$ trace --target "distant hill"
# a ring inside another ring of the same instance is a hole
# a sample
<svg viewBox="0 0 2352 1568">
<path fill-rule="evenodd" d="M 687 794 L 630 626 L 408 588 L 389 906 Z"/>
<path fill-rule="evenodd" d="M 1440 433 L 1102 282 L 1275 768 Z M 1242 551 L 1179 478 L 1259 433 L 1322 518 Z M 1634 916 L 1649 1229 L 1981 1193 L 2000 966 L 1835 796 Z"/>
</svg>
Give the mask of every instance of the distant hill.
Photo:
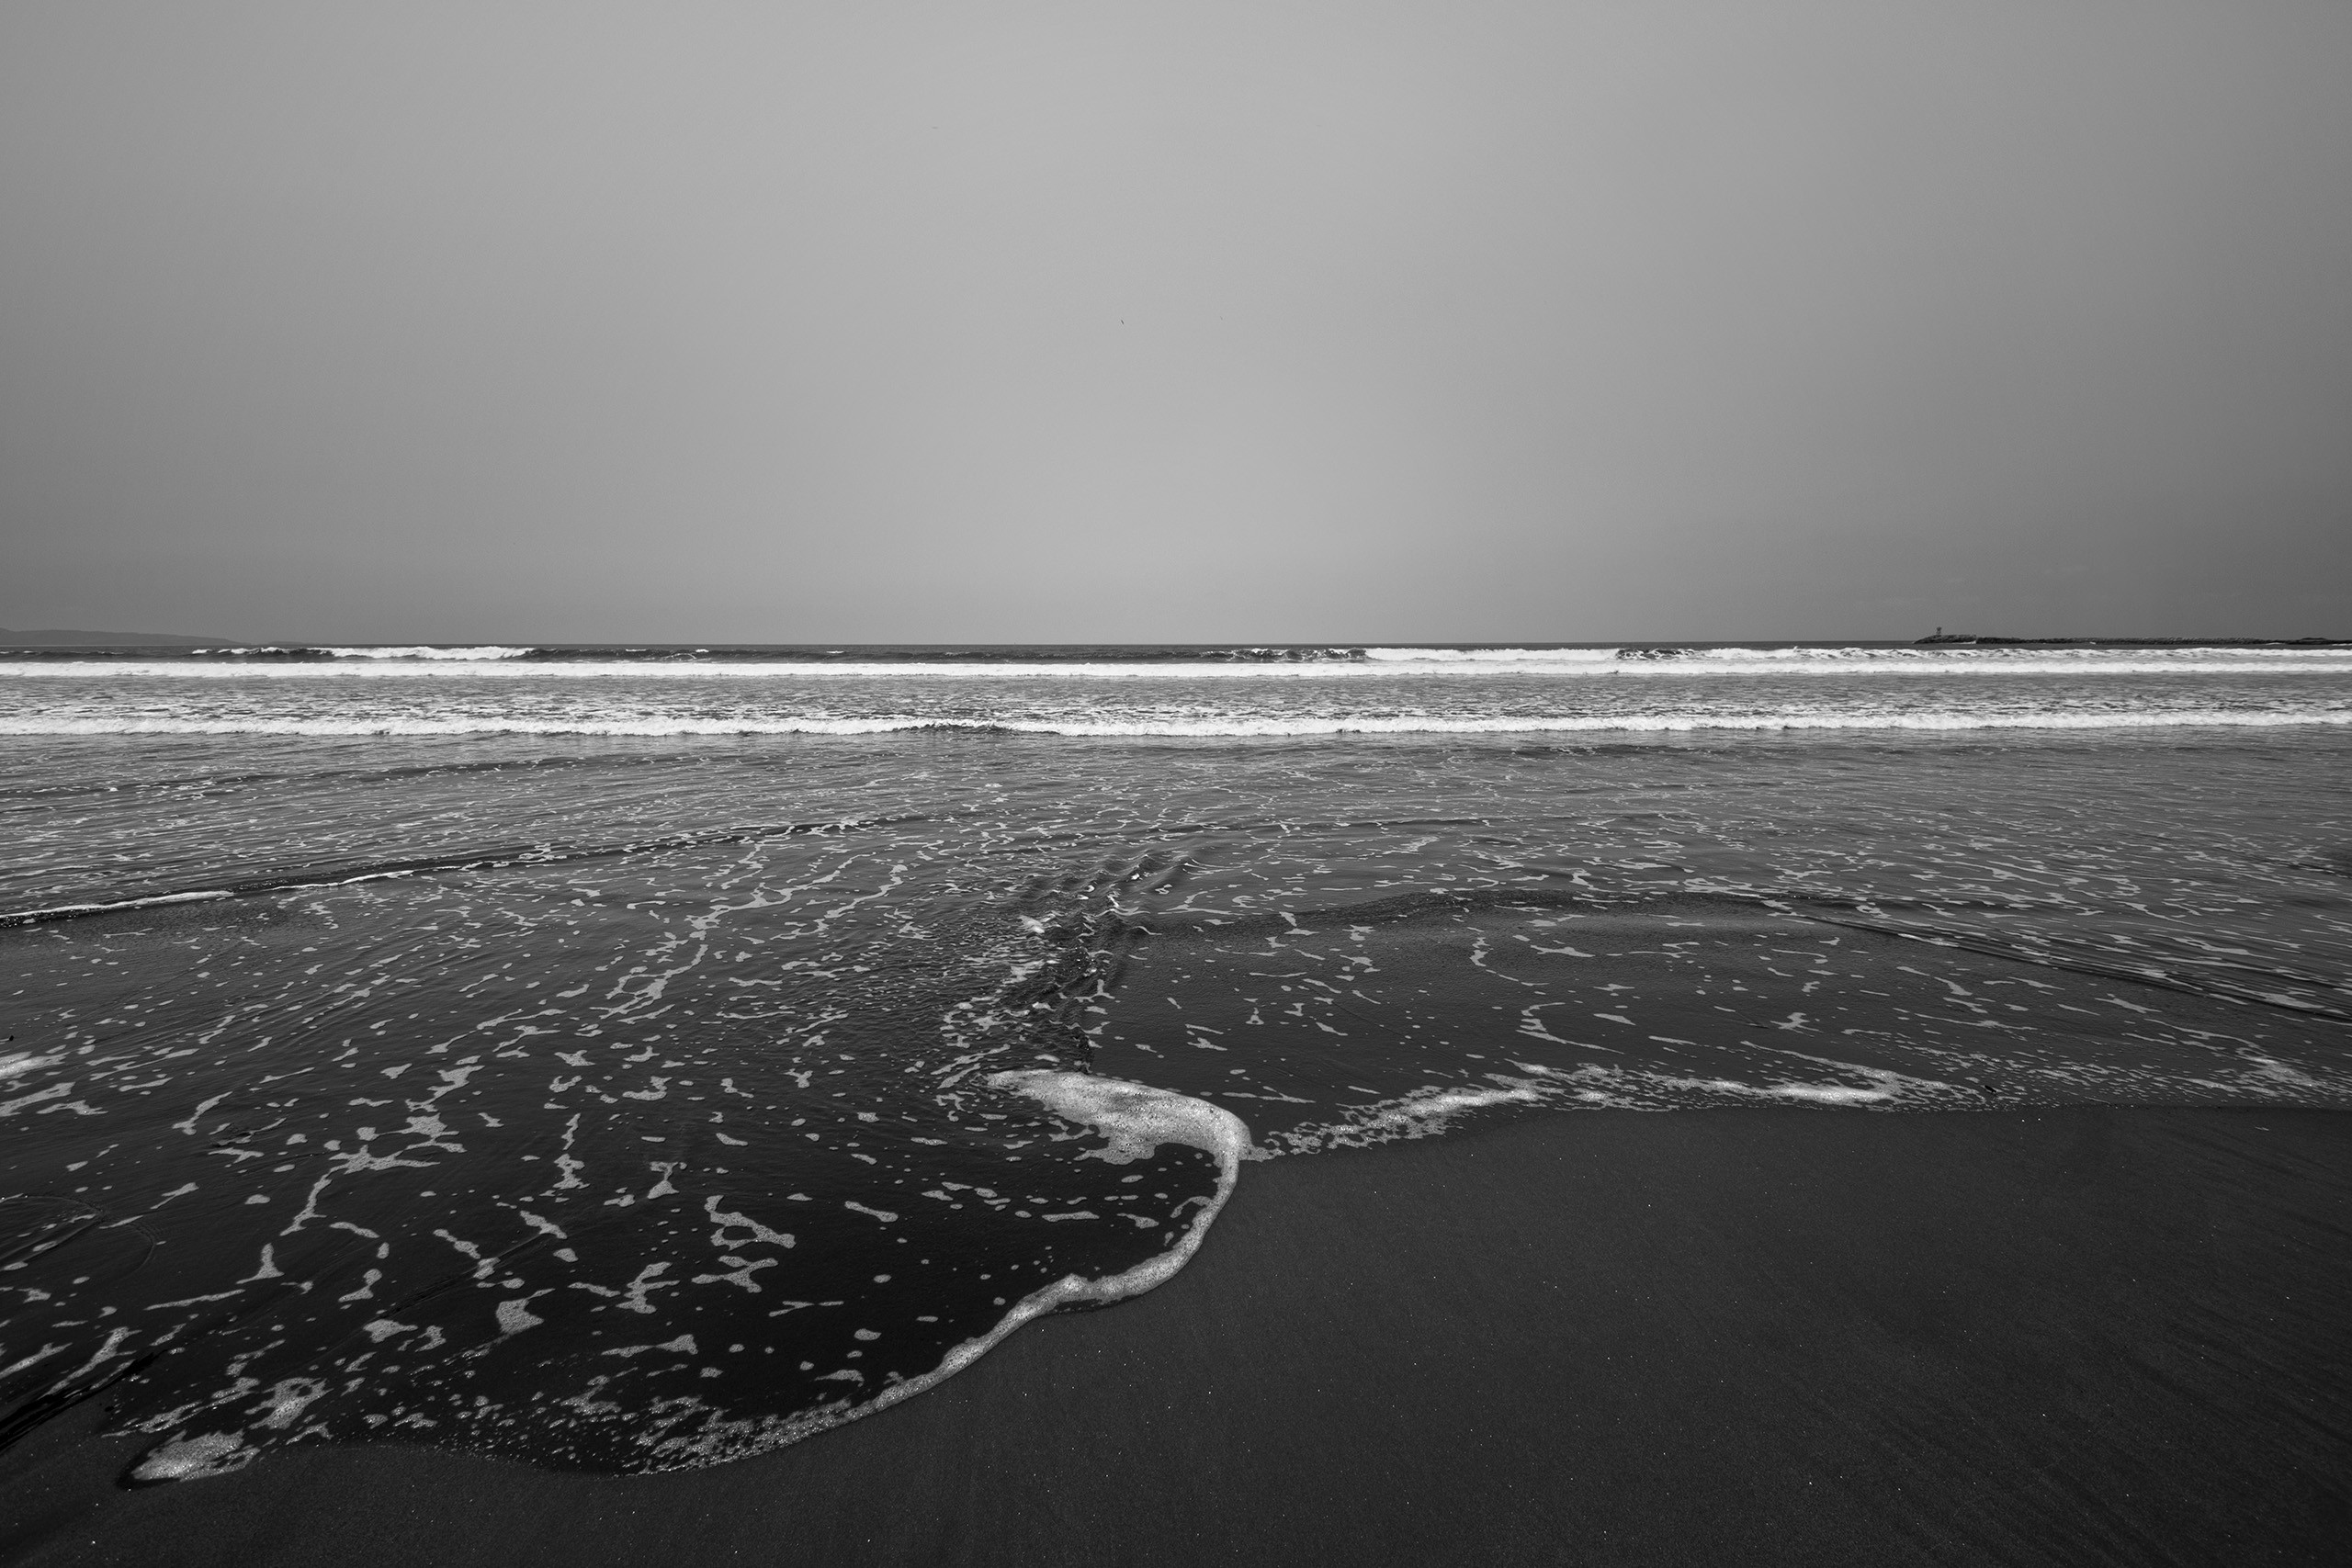
<svg viewBox="0 0 2352 1568">
<path fill-rule="evenodd" d="M 178 647 L 236 646 L 239 639 L 151 633 L 63 629 L 11 630 L 0 627 L 0 647 L 79 647 L 164 646 Z"/>
</svg>

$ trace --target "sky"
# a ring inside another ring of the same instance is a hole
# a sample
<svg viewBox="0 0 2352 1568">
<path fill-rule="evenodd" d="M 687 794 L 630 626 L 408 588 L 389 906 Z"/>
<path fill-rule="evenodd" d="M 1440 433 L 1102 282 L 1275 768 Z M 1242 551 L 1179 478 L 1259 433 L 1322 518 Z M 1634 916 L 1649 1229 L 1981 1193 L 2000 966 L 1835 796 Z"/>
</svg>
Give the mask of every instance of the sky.
<svg viewBox="0 0 2352 1568">
<path fill-rule="evenodd" d="M 2352 635 L 2352 8 L 2337 0 L 1647 0 L 720 3 L 10 0 L 0 32 L 0 624 L 319 641 L 1371 641 L 1909 637 L 1944 628 L 2006 635 Z"/>
</svg>

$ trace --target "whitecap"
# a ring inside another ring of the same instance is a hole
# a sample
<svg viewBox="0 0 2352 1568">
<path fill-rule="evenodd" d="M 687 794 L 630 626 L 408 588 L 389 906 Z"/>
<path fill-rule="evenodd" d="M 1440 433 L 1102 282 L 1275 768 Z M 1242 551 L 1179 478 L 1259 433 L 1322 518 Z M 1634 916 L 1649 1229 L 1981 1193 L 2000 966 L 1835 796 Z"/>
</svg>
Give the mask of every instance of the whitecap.
<svg viewBox="0 0 2352 1568">
<path fill-rule="evenodd" d="M 311 717 L 234 716 L 181 717 L 22 716 L 0 719 L 0 735 L 46 736 L 139 734 L 401 737 L 492 735 L 650 737 L 806 734 L 849 737 L 916 731 L 1022 733 L 1091 738 L 1305 738 L 1344 735 L 1674 734 L 1716 732 L 2126 730 L 2188 728 L 2255 729 L 2352 726 L 2352 705 L 2303 705 L 2253 710 L 2208 708 L 1984 711 L 1935 710 L 1752 714 L 1697 712 L 1552 716 L 1218 716 L 1193 718 L 1155 716 L 1132 719 L 944 718 L 913 715 L 842 717 L 787 716 L 718 717 L 657 715 L 537 718 L 506 716 Z"/>
</svg>

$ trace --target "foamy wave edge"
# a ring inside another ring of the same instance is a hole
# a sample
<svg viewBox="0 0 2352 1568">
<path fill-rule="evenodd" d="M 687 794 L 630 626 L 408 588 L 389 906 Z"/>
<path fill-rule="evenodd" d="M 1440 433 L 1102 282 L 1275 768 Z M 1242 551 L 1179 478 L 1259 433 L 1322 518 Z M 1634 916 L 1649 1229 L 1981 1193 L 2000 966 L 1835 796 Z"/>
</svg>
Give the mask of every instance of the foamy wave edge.
<svg viewBox="0 0 2352 1568">
<path fill-rule="evenodd" d="M 1487 1074 L 1484 1085 L 1436 1086 L 1355 1108 L 1341 1119 L 1276 1134 L 1251 1149 L 1250 1158 L 1262 1159 L 1445 1135 L 1461 1117 L 1500 1107 L 1611 1109 L 1660 1111 L 1721 1106 L 1770 1104 L 1854 1109 L 1977 1109 L 1983 1101 L 1975 1089 L 1940 1080 L 1849 1064 L 1833 1064 L 1838 1073 L 1860 1082 L 1785 1080 L 1757 1084 L 1725 1078 L 1680 1076 L 1650 1070 L 1589 1066 L 1569 1071 L 1514 1061 L 1522 1075 Z"/>
<path fill-rule="evenodd" d="M 1365 734 L 1569 734 L 1894 730 L 1921 731 L 2310 728 L 2352 726 L 2352 710 L 2244 711 L 2196 709 L 2111 712 L 1968 713 L 1952 711 L 1796 715 L 1657 715 L 1498 717 L 1379 716 L 1171 719 L 1114 721 L 937 718 L 909 716 L 869 718 L 623 718 L 598 720 L 483 717 L 321 719 L 220 718 L 0 718 L 0 736 L 236 735 L 413 738 L 508 735 L 625 737 L 808 735 L 849 737 L 931 731 L 1025 734 L 1103 739 L 1304 738 Z"/>
<path fill-rule="evenodd" d="M 713 1422 L 690 1438 L 648 1441 L 656 1472 L 702 1468 L 771 1450 L 883 1410 L 929 1390 L 966 1369 L 1029 1322 L 1069 1305 L 1105 1305 L 1146 1292 L 1168 1281 L 1192 1259 L 1238 1183 L 1239 1166 L 1253 1149 L 1248 1127 L 1237 1116 L 1203 1100 L 1132 1081 L 1039 1068 L 995 1073 L 986 1079 L 993 1088 L 1035 1100 L 1067 1121 L 1091 1127 L 1107 1138 L 1106 1146 L 1081 1156 L 1120 1165 L 1148 1157 L 1163 1142 L 1202 1148 L 1219 1161 L 1216 1194 L 1194 1214 L 1184 1234 L 1157 1257 L 1115 1275 L 1095 1279 L 1071 1274 L 1021 1299 L 989 1332 L 953 1348 L 932 1371 L 890 1385 L 867 1401 L 837 1404 L 787 1418 Z M 151 1449 L 128 1472 L 131 1483 L 148 1485 L 221 1475 L 242 1469 L 258 1455 L 238 1433 L 215 1431 L 176 1436 Z"/>
<path fill-rule="evenodd" d="M 1120 1273 L 1093 1280 L 1072 1273 L 1021 1299 L 989 1332 L 954 1347 L 932 1371 L 892 1384 L 868 1401 L 802 1416 L 756 1434 L 742 1427 L 653 1445 L 663 1469 L 699 1468 L 784 1445 L 880 1411 L 922 1393 L 969 1367 L 1028 1322 L 1072 1304 L 1105 1305 L 1148 1292 L 1171 1279 L 1192 1259 L 1237 1186 L 1240 1165 L 1253 1148 L 1249 1128 L 1238 1117 L 1204 1100 L 1127 1080 L 1049 1069 L 995 1072 L 985 1080 L 992 1087 L 1035 1100 L 1067 1121 L 1091 1127 L 1108 1139 L 1105 1147 L 1082 1156 L 1119 1165 L 1148 1157 L 1160 1143 L 1177 1143 L 1204 1150 L 1219 1162 L 1217 1191 L 1194 1214 L 1184 1234 L 1159 1255 Z"/>
</svg>

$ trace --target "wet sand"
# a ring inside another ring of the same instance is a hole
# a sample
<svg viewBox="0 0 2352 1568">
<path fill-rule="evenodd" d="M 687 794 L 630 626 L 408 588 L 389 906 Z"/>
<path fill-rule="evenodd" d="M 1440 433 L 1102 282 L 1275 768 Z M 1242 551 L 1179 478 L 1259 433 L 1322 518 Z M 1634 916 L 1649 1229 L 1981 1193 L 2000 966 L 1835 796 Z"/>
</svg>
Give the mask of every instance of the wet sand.
<svg viewBox="0 0 2352 1568">
<path fill-rule="evenodd" d="M 1255 1164 L 1195 1263 L 1159 1292 L 1112 1309 L 1038 1322 L 941 1389 L 795 1449 L 710 1471 L 639 1479 L 555 1474 L 433 1450 L 388 1447 L 287 1450 L 225 1479 L 127 1492 L 114 1481 L 141 1444 L 90 1437 L 98 1411 L 74 1410 L 0 1457 L 0 1560 L 37 1564 L 1170 1563 L 2312 1563 L 2338 1562 L 2352 1533 L 2352 1112 L 2087 1110 L 1917 1115 L 1792 1110 L 1557 1113 L 1411 1144 Z"/>
</svg>

